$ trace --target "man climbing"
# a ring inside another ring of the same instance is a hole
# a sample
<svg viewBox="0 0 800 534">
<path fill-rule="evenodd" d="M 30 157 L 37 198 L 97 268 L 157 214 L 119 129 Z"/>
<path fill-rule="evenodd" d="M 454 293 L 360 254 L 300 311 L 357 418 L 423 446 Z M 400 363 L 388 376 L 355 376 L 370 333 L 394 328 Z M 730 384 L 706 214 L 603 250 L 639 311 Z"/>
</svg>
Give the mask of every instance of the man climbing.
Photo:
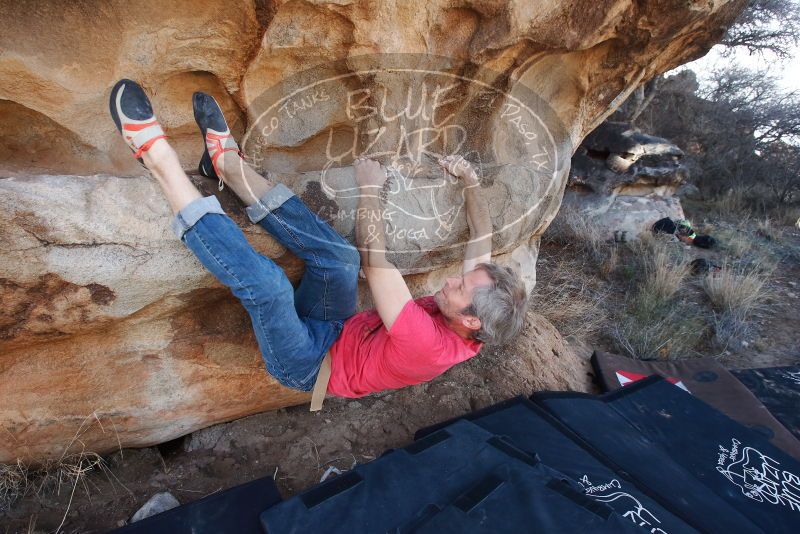
<svg viewBox="0 0 800 534">
<path fill-rule="evenodd" d="M 428 381 L 454 365 L 476 355 L 483 343 L 506 343 L 522 329 L 527 303 L 525 285 L 511 269 L 490 263 L 492 232 L 487 203 L 479 196 L 479 181 L 470 164 L 456 155 L 439 160 L 443 168 L 463 181 L 466 210 L 471 236 L 466 248 L 463 275 L 450 277 L 435 295 L 414 300 L 399 271 L 386 259 L 384 229 L 380 222 L 380 192 L 387 178 L 377 162 L 360 159 L 355 162 L 355 178 L 360 194 L 356 234 L 361 254 L 326 223 L 313 213 L 285 186 L 261 176 L 246 164 L 214 98 L 201 92 L 193 94 L 194 115 L 207 149 L 198 164 L 200 173 L 228 186 L 245 204 L 248 217 L 305 262 L 305 271 L 296 290 L 275 262 L 253 250 L 238 226 L 225 214 L 215 196 L 203 197 L 184 173 L 175 151 L 171 148 L 140 85 L 124 78 L 113 87 L 110 98 L 110 114 L 129 147 L 157 180 L 175 215 L 170 227 L 211 273 L 232 291 L 249 313 L 266 368 L 279 383 L 294 389 L 351 397 Z M 355 314 L 358 268 L 363 268 L 376 309 Z"/>
</svg>

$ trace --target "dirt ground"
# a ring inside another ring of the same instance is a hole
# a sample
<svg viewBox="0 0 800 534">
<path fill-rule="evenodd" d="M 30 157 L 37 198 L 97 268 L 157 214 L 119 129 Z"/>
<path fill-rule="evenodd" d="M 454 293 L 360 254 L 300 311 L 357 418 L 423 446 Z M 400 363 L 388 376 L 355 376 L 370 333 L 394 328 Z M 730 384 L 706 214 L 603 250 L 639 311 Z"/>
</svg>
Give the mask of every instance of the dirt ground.
<svg viewBox="0 0 800 534">
<path fill-rule="evenodd" d="M 156 447 L 120 450 L 104 458 L 107 469 L 94 469 L 74 487 L 71 478 L 31 491 L 0 518 L 0 533 L 33 532 L 99 533 L 124 525 L 133 513 L 156 492 L 169 491 L 183 504 L 260 477 L 273 476 L 284 498 L 316 484 L 331 466 L 343 471 L 378 457 L 384 450 L 408 444 L 417 429 L 517 395 L 543 390 L 574 390 L 595 392 L 588 363 L 592 347 L 609 351 L 614 349 L 602 331 L 575 335 L 565 330 L 566 341 L 546 319 L 531 312 L 524 334 L 513 346 L 485 351 L 473 360 L 456 367 L 430 383 L 355 400 L 328 399 L 322 412 L 310 413 L 305 405 L 253 416 L 208 428 Z M 764 309 L 754 313 L 749 337 L 717 356 L 723 365 L 733 368 L 800 364 L 800 230 L 786 227 L 778 243 L 765 239 L 763 245 L 776 265 L 769 282 L 770 296 Z M 565 251 L 545 244 L 540 253 L 539 284 L 546 285 L 557 276 Z M 625 298 L 625 285 L 611 277 L 592 277 L 590 268 L 585 274 L 590 285 L 607 296 L 606 306 L 615 306 Z M 719 250 L 711 252 L 693 250 L 693 254 L 724 263 L 727 251 Z M 727 229 L 717 225 L 715 230 L 723 233 Z"/>
</svg>

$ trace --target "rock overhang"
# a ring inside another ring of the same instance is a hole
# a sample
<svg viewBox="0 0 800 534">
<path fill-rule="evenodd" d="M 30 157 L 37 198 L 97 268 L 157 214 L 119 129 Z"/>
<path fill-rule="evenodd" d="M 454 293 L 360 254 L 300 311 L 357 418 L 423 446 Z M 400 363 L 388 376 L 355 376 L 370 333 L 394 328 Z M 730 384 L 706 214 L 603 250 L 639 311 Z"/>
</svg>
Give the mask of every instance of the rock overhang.
<svg viewBox="0 0 800 534">
<path fill-rule="evenodd" d="M 108 91 L 119 76 L 134 78 L 144 85 L 188 169 L 194 167 L 203 145 L 193 126 L 189 96 L 197 88 L 215 96 L 231 119 L 233 132 L 242 136 L 255 122 L 255 104 L 271 89 L 322 64 L 350 76 L 365 69 L 364 58 L 400 53 L 450 59 L 450 73 L 468 77 L 486 71 L 489 85 L 503 93 L 528 89 L 544 102 L 563 127 L 564 165 L 556 158 L 551 179 L 545 180 L 530 168 L 518 169 L 520 151 L 510 138 L 524 139 L 526 132 L 502 104 L 464 119 L 477 144 L 494 146 L 483 184 L 498 231 L 499 259 L 525 265 L 532 282 L 539 236 L 558 213 L 571 150 L 642 82 L 707 51 L 744 6 L 744 0 L 718 3 L 676 2 L 656 3 L 596 2 L 578 9 L 557 2 L 540 5 L 517 1 L 464 4 L 447 0 L 424 5 L 317 2 L 242 2 L 236 5 L 184 1 L 163 3 L 145 1 L 118 7 L 98 1 L 55 5 L 19 2 L 0 5 L 3 19 L 13 21 L 0 38 L 0 107 L 5 117 L 0 150 L 1 179 L 3 212 L 0 272 L 4 302 L 14 302 L 2 320 L 0 383 L 5 398 L 0 418 L 13 437 L 0 459 L 58 457 L 92 412 L 124 425 L 123 445 L 145 445 L 247 413 L 303 402 L 305 397 L 282 388 L 266 377 L 246 320 L 231 299 L 167 232 L 169 209 L 118 138 L 106 113 Z M 273 145 L 259 165 L 279 174 L 346 235 L 353 231 L 346 215 L 353 203 L 321 176 L 326 167 L 315 160 L 327 147 L 326 129 L 334 127 L 333 146 L 352 138 L 353 125 L 336 112 L 312 114 L 286 133 L 295 135 Z M 428 292 L 449 272 L 458 269 L 459 245 L 466 228 L 463 216 L 430 218 L 434 205 L 439 216 L 458 203 L 456 183 L 438 189 L 444 210 L 419 192 L 403 195 L 397 207 L 427 218 L 427 237 L 444 227 L 448 234 L 433 247 L 417 247 L 407 233 L 397 242 L 410 252 L 398 258 L 416 295 Z M 303 267 L 258 228 L 246 227 L 247 236 L 259 251 L 275 258 L 294 281 Z M 116 447 L 116 440 L 94 428 L 82 436 L 87 445 L 99 451 Z M 405 185 L 435 180 L 431 161 L 411 161 L 425 176 L 395 178 Z M 237 202 L 224 191 L 218 194 L 227 211 L 243 226 L 246 221 Z M 345 159 L 336 167 L 343 183 L 352 178 Z M 203 194 L 215 193 L 215 184 L 195 179 Z M 360 79 L 352 91 L 382 80 L 379 76 Z M 360 305 L 369 306 L 369 295 L 362 291 Z M 414 211 L 424 198 L 426 210 Z"/>
</svg>

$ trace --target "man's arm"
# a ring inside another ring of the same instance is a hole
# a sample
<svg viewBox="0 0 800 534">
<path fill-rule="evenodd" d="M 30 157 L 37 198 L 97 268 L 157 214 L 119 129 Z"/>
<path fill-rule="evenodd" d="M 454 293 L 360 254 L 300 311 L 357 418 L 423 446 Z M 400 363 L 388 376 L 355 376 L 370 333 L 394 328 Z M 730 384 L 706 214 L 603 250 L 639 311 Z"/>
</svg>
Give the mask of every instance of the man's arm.
<svg viewBox="0 0 800 534">
<path fill-rule="evenodd" d="M 491 253 L 493 229 L 487 200 L 482 193 L 478 176 L 470 164 L 462 156 L 449 156 L 440 160 L 440 164 L 451 174 L 460 178 L 464 186 L 463 192 L 467 219 L 470 231 L 470 239 L 466 246 L 463 267 L 463 273 L 473 270 L 477 264 L 491 262 Z"/>
<path fill-rule="evenodd" d="M 390 330 L 392 325 L 408 301 L 412 299 L 410 292 L 399 270 L 386 259 L 386 250 L 384 226 L 379 196 L 387 176 L 376 161 L 358 159 L 354 164 L 356 182 L 360 189 L 360 194 L 356 220 L 356 239 L 361 258 L 361 265 L 369 286 L 376 309 L 386 328 Z"/>
</svg>

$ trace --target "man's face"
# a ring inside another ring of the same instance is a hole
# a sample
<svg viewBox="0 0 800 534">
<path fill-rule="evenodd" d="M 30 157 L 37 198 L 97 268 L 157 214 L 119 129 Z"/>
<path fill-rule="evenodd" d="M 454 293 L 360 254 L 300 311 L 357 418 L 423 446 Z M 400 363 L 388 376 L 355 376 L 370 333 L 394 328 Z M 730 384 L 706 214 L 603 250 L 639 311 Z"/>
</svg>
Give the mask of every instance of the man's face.
<svg viewBox="0 0 800 534">
<path fill-rule="evenodd" d="M 447 278 L 442 289 L 441 289 L 434 294 L 434 298 L 441 312 L 450 319 L 455 319 L 460 312 L 471 304 L 475 288 L 485 286 L 489 286 L 493 283 L 491 278 L 482 268 L 477 268 L 461 276 L 456 276 Z"/>
</svg>

